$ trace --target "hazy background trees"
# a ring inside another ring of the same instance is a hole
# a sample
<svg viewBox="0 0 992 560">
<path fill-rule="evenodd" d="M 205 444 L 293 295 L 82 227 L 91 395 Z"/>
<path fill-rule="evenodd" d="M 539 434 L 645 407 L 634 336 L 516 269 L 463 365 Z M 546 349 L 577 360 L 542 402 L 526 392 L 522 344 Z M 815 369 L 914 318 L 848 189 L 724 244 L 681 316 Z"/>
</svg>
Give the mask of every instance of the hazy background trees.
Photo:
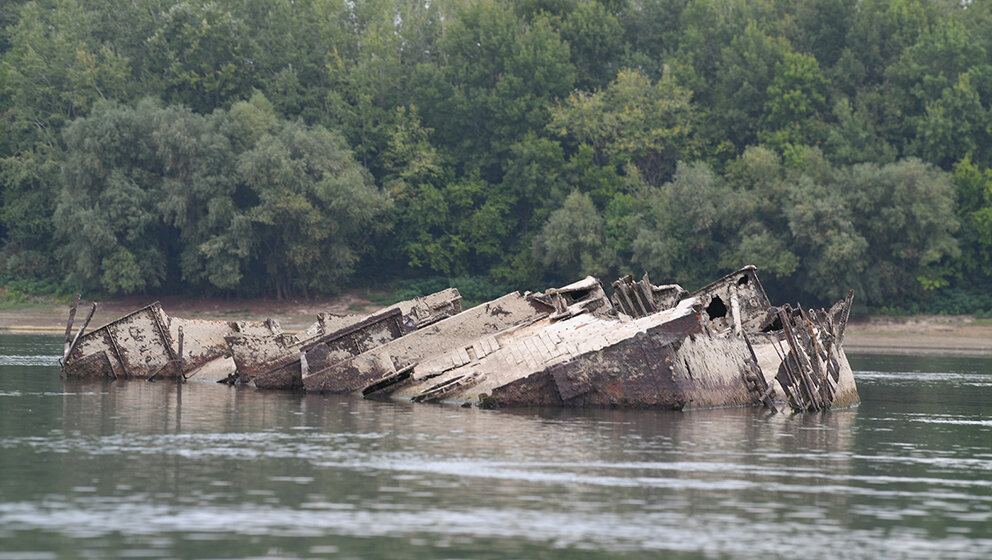
<svg viewBox="0 0 992 560">
<path fill-rule="evenodd" d="M 992 2 L 937 2 L 933 0 L 557 0 L 412 1 L 408 0 L 38 0 L 7 2 L 0 10 L 0 283 L 44 289 L 81 289 L 108 294 L 167 292 L 302 296 L 368 283 L 441 277 L 532 290 L 587 274 L 650 273 L 656 281 L 678 281 L 691 288 L 744 264 L 757 264 L 771 290 L 824 303 L 853 286 L 871 306 L 963 311 L 960 303 L 992 282 Z"/>
</svg>

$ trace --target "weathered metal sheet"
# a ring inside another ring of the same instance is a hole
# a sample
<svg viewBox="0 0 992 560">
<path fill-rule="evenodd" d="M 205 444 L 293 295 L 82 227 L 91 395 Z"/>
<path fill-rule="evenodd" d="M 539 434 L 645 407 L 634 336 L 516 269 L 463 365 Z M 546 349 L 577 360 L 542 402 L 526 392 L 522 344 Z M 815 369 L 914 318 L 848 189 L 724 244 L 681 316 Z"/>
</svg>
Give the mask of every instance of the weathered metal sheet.
<svg viewBox="0 0 992 560">
<path fill-rule="evenodd" d="M 798 412 L 858 403 L 856 384 L 841 344 L 852 301 L 851 294 L 828 311 L 772 307 L 752 267 L 746 267 L 690 294 L 676 285 L 654 286 L 646 275 L 637 283 L 629 276 L 616 281 L 611 303 L 598 280 L 590 277 L 544 293 L 510 294 L 463 312 L 456 289 L 398 304 L 378 313 L 360 317 L 336 317 L 324 314 L 301 335 L 284 334 L 275 322 L 227 322 L 169 318 L 156 302 L 90 333 L 80 334 L 70 341 L 71 323 L 67 329 L 64 373 L 78 377 L 155 379 L 191 375 L 207 368 L 237 370 L 239 379 L 261 388 L 300 389 L 316 392 L 355 392 L 423 402 L 446 402 L 484 406 L 563 406 L 692 408 L 722 406 L 774 406 L 782 399 Z"/>
<path fill-rule="evenodd" d="M 327 345 L 327 351 L 315 355 L 313 366 L 322 367 L 326 360 L 342 360 L 362 353 L 423 327 L 461 312 L 461 296 L 456 289 L 450 288 L 427 296 L 401 302 L 373 314 L 342 317 L 320 314 L 316 322 L 298 336 L 287 335 L 279 337 L 264 336 L 233 336 L 226 339 L 235 363 L 237 381 L 266 389 L 299 389 L 303 387 L 301 372 L 300 354 L 320 345 Z"/>
<path fill-rule="evenodd" d="M 78 335 L 69 355 L 63 360 L 62 372 L 66 375 L 84 377 L 137 378 L 151 379 L 189 377 L 211 368 L 211 375 L 218 379 L 234 372 L 233 363 L 207 368 L 225 360 L 231 355 L 224 337 L 241 332 L 276 333 L 282 331 L 274 321 L 250 321 L 234 322 L 211 320 L 170 318 L 156 301 L 89 333 Z M 178 350 L 179 329 L 184 331 L 184 342 L 181 371 Z"/>
<path fill-rule="evenodd" d="M 750 354 L 742 340 L 714 337 L 704 332 L 703 320 L 693 306 L 694 301 L 685 301 L 676 308 L 634 320 L 581 315 L 558 321 L 547 319 L 497 335 L 498 349 L 480 358 L 464 360 L 457 351 L 414 368 L 409 381 L 393 395 L 418 401 L 438 401 L 506 406 L 540 405 L 609 407 L 614 406 L 680 408 L 687 406 L 714 406 L 718 404 L 750 404 L 754 399 L 744 377 Z M 452 366 L 445 369 L 436 365 L 446 362 Z"/>
<path fill-rule="evenodd" d="M 107 326 L 107 330 L 117 350 L 118 358 L 122 364 L 125 377 L 147 378 L 174 378 L 180 374 L 174 344 L 166 324 L 166 316 L 159 305 L 154 305 L 134 313 Z"/>
<path fill-rule="evenodd" d="M 515 292 L 415 331 L 363 354 L 337 362 L 317 355 L 307 357 L 311 372 L 302 379 L 306 390 L 312 392 L 349 392 L 361 389 L 393 377 L 400 371 L 430 356 L 444 353 L 448 349 L 471 343 L 477 339 L 519 325 L 535 321 L 552 313 L 553 308 L 533 297 Z"/>
<path fill-rule="evenodd" d="M 271 337 L 281 334 L 281 329 L 275 321 L 248 321 L 234 322 L 214 320 L 176 318 L 171 316 L 168 320 L 170 337 L 178 342 L 178 334 L 180 327 L 184 332 L 183 362 L 184 376 L 189 377 L 197 374 L 202 367 L 216 360 L 230 357 L 231 353 L 225 338 L 241 333 L 256 333 Z M 225 373 L 235 373 L 233 368 Z"/>
<path fill-rule="evenodd" d="M 101 328 L 81 336 L 63 364 L 63 373 L 67 375 L 79 375 L 94 376 L 97 363 L 109 368 L 104 376 L 119 378 L 145 378 L 174 377 L 180 374 L 167 324 L 167 318 L 157 302 L 123 317 Z M 83 361 L 84 357 L 103 352 L 107 360 Z"/>
<path fill-rule="evenodd" d="M 356 355 L 400 337 L 405 333 L 402 325 L 403 317 L 400 309 L 394 307 L 334 332 L 323 335 L 307 343 L 287 345 L 280 338 L 274 341 L 259 337 L 230 337 L 228 343 L 234 353 L 240 381 L 253 384 L 261 389 L 299 389 L 303 387 L 300 355 L 317 346 L 325 346 L 326 352 L 318 355 L 325 358 L 332 356 L 341 359 Z M 244 348 L 251 348 L 251 360 L 239 362 L 239 358 L 249 353 L 239 351 Z M 254 361 L 263 351 L 270 358 L 264 362 Z M 321 363 L 316 353 L 310 364 Z"/>
</svg>

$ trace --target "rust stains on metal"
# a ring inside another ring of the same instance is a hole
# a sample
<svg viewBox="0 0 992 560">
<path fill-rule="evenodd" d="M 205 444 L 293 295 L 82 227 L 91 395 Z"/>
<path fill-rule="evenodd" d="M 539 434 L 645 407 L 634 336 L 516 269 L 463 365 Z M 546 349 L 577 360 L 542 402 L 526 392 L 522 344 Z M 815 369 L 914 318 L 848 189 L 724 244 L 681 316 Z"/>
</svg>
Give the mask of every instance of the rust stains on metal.
<svg viewBox="0 0 992 560">
<path fill-rule="evenodd" d="M 306 354 L 311 371 L 302 381 L 307 391 L 341 393 L 362 390 L 372 385 L 378 385 L 389 379 L 396 379 L 401 371 L 433 355 L 444 353 L 453 347 L 470 343 L 478 338 L 537 320 L 550 314 L 554 309 L 536 298 L 515 292 L 452 316 L 365 352 L 341 359 L 317 347 Z"/>
<path fill-rule="evenodd" d="M 318 349 L 313 356 L 308 356 L 308 371 L 322 369 L 329 363 L 335 363 L 371 350 L 407 334 L 427 327 L 461 312 L 461 297 L 456 289 L 450 288 L 421 298 L 405 301 L 373 314 L 341 317 L 322 314 L 314 324 L 299 336 L 286 335 L 278 337 L 258 336 L 233 336 L 226 338 L 236 365 L 235 382 L 250 383 L 262 389 L 302 389 L 304 385 L 300 357 L 313 349 Z"/>
<path fill-rule="evenodd" d="M 297 335 L 283 333 L 275 322 L 233 323 L 169 318 L 156 303 L 101 328 L 67 342 L 63 373 L 82 377 L 141 378 L 182 378 L 212 364 L 227 363 L 231 381 L 263 388 L 302 389 L 312 392 L 350 393 L 420 402 L 441 402 L 489 408 L 512 406 L 628 407 L 683 409 L 725 406 L 763 406 L 776 411 L 778 402 L 800 412 L 858 403 L 856 384 L 841 343 L 853 300 L 851 294 L 828 311 L 772 306 L 751 265 L 691 293 L 674 284 L 654 286 L 646 275 L 637 282 L 629 275 L 613 283 L 613 296 L 608 298 L 600 282 L 592 277 L 541 293 L 513 293 L 462 312 L 458 292 L 452 289 L 402 303 L 371 315 L 344 317 L 321 315 L 311 327 Z"/>
</svg>

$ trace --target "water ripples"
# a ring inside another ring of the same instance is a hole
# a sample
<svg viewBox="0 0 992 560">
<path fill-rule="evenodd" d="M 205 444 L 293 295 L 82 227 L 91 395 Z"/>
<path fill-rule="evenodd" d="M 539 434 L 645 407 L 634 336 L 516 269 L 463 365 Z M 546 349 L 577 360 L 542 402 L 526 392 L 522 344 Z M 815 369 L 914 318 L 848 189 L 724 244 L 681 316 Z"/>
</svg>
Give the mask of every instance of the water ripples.
<svg viewBox="0 0 992 560">
<path fill-rule="evenodd" d="M 49 367 L 54 367 L 59 366 L 59 356 L 43 355 L 0 355 L 0 366 L 26 366 Z"/>
<path fill-rule="evenodd" d="M 886 371 L 883 361 L 858 374 L 864 402 L 860 408 L 815 415 L 770 415 L 754 410 L 723 410 L 682 413 L 647 411 L 487 411 L 368 401 L 356 398 L 274 393 L 196 383 L 60 383 L 50 349 L 24 347 L 0 364 L 0 558 L 125 557 L 314 557 L 505 558 L 727 557 L 992 558 L 992 436 L 986 410 L 992 379 L 977 361 L 949 371 Z"/>
</svg>

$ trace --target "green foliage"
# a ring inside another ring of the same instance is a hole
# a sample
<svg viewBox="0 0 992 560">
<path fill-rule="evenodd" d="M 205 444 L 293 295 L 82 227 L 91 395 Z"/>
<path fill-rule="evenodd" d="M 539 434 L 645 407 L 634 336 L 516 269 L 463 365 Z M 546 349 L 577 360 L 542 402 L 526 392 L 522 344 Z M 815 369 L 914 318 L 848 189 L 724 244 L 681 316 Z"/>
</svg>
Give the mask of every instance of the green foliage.
<svg viewBox="0 0 992 560">
<path fill-rule="evenodd" d="M 791 49 L 783 38 L 774 37 L 765 32 L 757 22 L 749 20 L 745 28 L 723 46 L 713 80 L 708 86 L 713 89 L 713 110 L 708 113 L 704 125 L 704 132 L 709 142 L 714 144 L 725 140 L 740 150 L 757 142 L 759 128 L 769 108 L 775 108 L 776 102 L 771 98 L 777 88 L 781 89 L 780 95 L 784 95 L 792 84 L 773 86 Z M 694 85 L 693 90 L 698 92 L 698 87 Z M 788 104 L 783 99 L 779 104 Z M 787 111 L 784 105 L 782 111 Z"/>
<path fill-rule="evenodd" d="M 63 173 L 65 184 L 55 213 L 61 260 L 70 272 L 70 282 L 88 290 L 116 293 L 140 292 L 182 282 L 228 290 L 272 289 L 280 296 L 293 292 L 331 291 L 349 276 L 364 246 L 371 222 L 386 203 L 363 168 L 356 163 L 340 138 L 322 127 L 308 127 L 276 118 L 271 103 L 258 93 L 248 102 L 235 103 L 230 112 L 218 111 L 204 118 L 181 106 L 163 107 L 147 99 L 133 109 L 109 103 L 99 104 L 90 117 L 78 120 L 66 130 L 67 158 Z M 178 269 L 182 278 L 168 278 L 169 270 Z"/>
<path fill-rule="evenodd" d="M 690 92 L 679 86 L 671 73 L 666 72 L 657 83 L 652 83 L 642 72 L 625 70 L 619 73 L 616 79 L 605 90 L 591 94 L 581 93 L 570 95 L 567 104 L 554 110 L 549 128 L 557 135 L 594 148 L 593 163 L 601 166 L 610 165 L 620 170 L 628 163 L 634 163 L 643 178 L 651 184 L 660 184 L 674 172 L 676 162 L 692 155 L 692 138 L 695 115 L 690 102 Z"/>
<path fill-rule="evenodd" d="M 968 288 L 986 286 L 988 278 L 992 277 L 992 170 L 980 168 L 967 157 L 955 166 L 953 176 L 956 198 L 957 215 L 961 223 L 961 230 L 958 236 L 962 247 L 962 257 L 955 261 L 958 284 Z"/>
<path fill-rule="evenodd" d="M 585 90 L 591 90 L 604 86 L 616 76 L 618 70 L 617 62 L 623 49 L 622 37 L 623 30 L 616 16 L 608 11 L 605 5 L 596 1 L 581 3 L 564 18 L 561 25 L 561 35 L 563 40 L 568 43 L 572 61 L 577 71 L 576 87 Z"/>
<path fill-rule="evenodd" d="M 823 75 L 815 58 L 808 55 L 789 52 L 776 66 L 775 76 L 768 88 L 768 97 L 765 103 L 764 129 L 758 134 L 768 145 L 779 147 L 802 144 L 813 145 L 822 141 L 824 134 L 824 114 L 826 106 L 828 83 Z"/>
<path fill-rule="evenodd" d="M 644 205 L 644 211 L 640 220 L 636 221 L 636 236 L 632 243 L 633 261 L 637 266 L 636 271 L 644 270 L 659 278 L 666 278 L 690 286 L 703 285 L 717 268 L 720 240 L 716 231 L 720 210 L 727 193 L 726 184 L 706 164 L 680 164 L 672 181 L 658 188 L 646 189 L 639 193 Z"/>
<path fill-rule="evenodd" d="M 68 153 L 63 173 L 65 183 L 55 211 L 56 235 L 60 242 L 59 259 L 68 265 L 70 282 L 88 290 L 116 293 L 132 293 L 160 287 L 165 279 L 166 236 L 154 208 L 158 186 L 151 169 L 154 165 L 154 147 L 148 144 L 157 108 L 147 102 L 138 112 L 110 103 L 101 103 L 95 109 L 91 118 L 79 119 L 66 129 L 65 136 Z"/>
<path fill-rule="evenodd" d="M 566 198 L 562 207 L 551 214 L 548 221 L 533 243 L 533 253 L 536 260 L 549 269 L 548 273 L 557 278 L 572 278 L 605 273 L 601 258 L 604 244 L 603 231 L 603 221 L 588 195 L 575 191 Z"/>
<path fill-rule="evenodd" d="M 301 289 L 306 296 L 310 289 L 331 290 L 350 275 L 358 258 L 358 244 L 375 216 L 381 211 L 382 201 L 366 170 L 355 162 L 340 137 L 320 127 L 309 129 L 297 123 L 286 122 L 273 133 L 262 135 L 251 149 L 237 156 L 236 170 L 239 181 L 259 202 L 248 210 L 246 229 L 251 228 L 253 244 L 257 246 L 256 256 L 266 275 L 275 285 L 277 293 Z"/>
<path fill-rule="evenodd" d="M 164 88 L 170 100 L 188 105 L 201 112 L 206 112 L 233 99 L 247 94 L 253 77 L 253 60 L 257 52 L 252 33 L 235 11 L 217 2 L 198 2 L 180 1 L 163 14 L 156 31 L 146 40 L 154 67 L 160 70 Z"/>
<path fill-rule="evenodd" d="M 827 303 L 853 286 L 873 308 L 957 310 L 992 280 L 992 61 L 992 7 L 986 2 L 933 2 L 929 0 L 693 0 L 494 0 L 415 2 L 404 0 L 211 0 L 16 0 L 0 6 L 0 282 L 36 291 L 75 288 L 113 293 L 201 290 L 229 294 L 329 292 L 372 276 L 384 284 L 414 277 L 460 282 L 486 300 L 484 285 L 537 288 L 588 274 L 642 273 L 695 286 L 746 263 L 756 264 L 772 288 Z"/>
<path fill-rule="evenodd" d="M 414 95 L 423 111 L 425 125 L 436 131 L 432 139 L 446 153 L 451 155 L 467 175 L 477 172 L 486 181 L 498 181 L 501 160 L 513 145 L 529 131 L 541 130 L 548 123 L 550 103 L 568 93 L 575 82 L 575 70 L 570 61 L 570 49 L 546 15 L 539 15 L 529 22 L 523 22 L 497 1 L 481 0 L 464 5 L 446 28 L 438 47 L 441 53 L 439 64 L 419 66 Z"/>
<path fill-rule="evenodd" d="M 913 313 L 926 313 L 956 315 L 974 315 L 979 318 L 987 318 L 992 317 L 992 295 L 986 289 L 968 289 L 955 288 L 936 291 L 926 294 L 918 303 L 914 302 L 901 308 L 900 310 Z"/>
</svg>

